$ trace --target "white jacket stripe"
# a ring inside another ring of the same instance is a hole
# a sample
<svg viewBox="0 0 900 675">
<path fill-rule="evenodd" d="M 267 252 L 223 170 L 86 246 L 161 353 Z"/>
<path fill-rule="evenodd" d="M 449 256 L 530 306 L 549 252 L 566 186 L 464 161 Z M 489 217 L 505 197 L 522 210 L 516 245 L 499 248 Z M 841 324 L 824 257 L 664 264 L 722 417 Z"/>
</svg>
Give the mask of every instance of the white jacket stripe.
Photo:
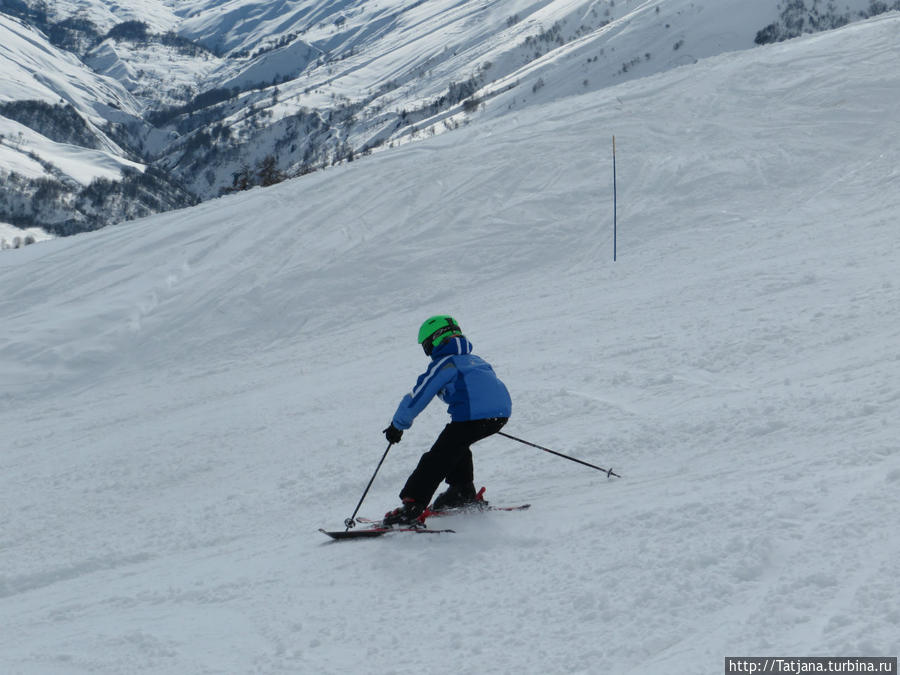
<svg viewBox="0 0 900 675">
<path fill-rule="evenodd" d="M 439 360 L 432 363 L 429 369 L 430 373 L 423 379 L 421 383 L 410 392 L 411 397 L 415 399 L 429 383 L 440 368 L 443 363 L 450 359 L 452 355 L 448 355 Z"/>
</svg>

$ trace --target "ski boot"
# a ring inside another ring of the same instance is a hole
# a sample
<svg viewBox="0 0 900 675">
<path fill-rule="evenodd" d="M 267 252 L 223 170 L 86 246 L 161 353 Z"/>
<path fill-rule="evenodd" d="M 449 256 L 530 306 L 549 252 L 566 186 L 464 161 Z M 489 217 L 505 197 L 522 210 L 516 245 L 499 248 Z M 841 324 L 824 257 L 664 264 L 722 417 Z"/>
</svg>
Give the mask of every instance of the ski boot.
<svg viewBox="0 0 900 675">
<path fill-rule="evenodd" d="M 418 527 L 423 525 L 423 520 L 421 517 L 425 510 L 423 506 L 415 502 L 415 500 L 408 498 L 404 498 L 402 506 L 386 513 L 382 521 L 382 526 L 388 528 L 396 525 L 406 527 Z"/>
<path fill-rule="evenodd" d="M 445 511 L 451 509 L 483 508 L 488 506 L 488 502 L 482 498 L 482 492 L 476 493 L 473 483 L 452 485 L 444 492 L 437 497 L 431 507 L 432 511 Z"/>
</svg>

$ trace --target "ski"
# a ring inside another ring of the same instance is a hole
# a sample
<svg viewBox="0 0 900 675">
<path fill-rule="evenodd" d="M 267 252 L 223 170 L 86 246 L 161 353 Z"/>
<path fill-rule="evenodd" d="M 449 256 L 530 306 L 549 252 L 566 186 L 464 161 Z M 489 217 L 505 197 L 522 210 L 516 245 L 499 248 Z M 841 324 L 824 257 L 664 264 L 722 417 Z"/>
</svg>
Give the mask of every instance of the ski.
<svg viewBox="0 0 900 675">
<path fill-rule="evenodd" d="M 438 510 L 437 511 L 428 506 L 419 518 L 419 522 L 424 523 L 427 518 L 434 516 L 438 517 L 469 513 L 488 511 L 517 511 L 529 509 L 531 504 L 524 504 L 513 506 L 497 506 L 486 503 L 483 496 L 487 488 L 483 487 L 477 493 L 474 503 L 465 506 Z M 361 517 L 357 517 L 356 521 L 361 523 L 370 524 L 382 523 L 382 519 L 376 519 Z"/>
<path fill-rule="evenodd" d="M 532 504 L 522 504 L 513 506 L 475 506 L 447 509 L 436 511 L 428 509 L 420 517 L 423 523 L 429 517 L 439 517 L 490 511 L 519 511 L 529 509 Z M 382 522 L 382 519 L 378 519 L 363 517 L 357 517 L 355 521 L 365 524 L 377 524 Z"/>
<path fill-rule="evenodd" d="M 475 513 L 487 511 L 519 511 L 529 509 L 532 504 L 523 504 L 512 506 L 494 506 L 492 505 L 463 507 L 439 510 L 435 511 L 430 509 L 425 510 L 425 518 L 433 516 L 439 517 L 460 514 Z"/>
<path fill-rule="evenodd" d="M 319 527 L 319 531 L 337 541 L 354 539 L 378 537 L 386 534 L 408 532 L 406 533 L 429 534 L 454 533 L 453 529 L 432 529 L 417 527 L 391 528 L 378 527 L 355 530 L 339 531 L 328 531 Z"/>
</svg>

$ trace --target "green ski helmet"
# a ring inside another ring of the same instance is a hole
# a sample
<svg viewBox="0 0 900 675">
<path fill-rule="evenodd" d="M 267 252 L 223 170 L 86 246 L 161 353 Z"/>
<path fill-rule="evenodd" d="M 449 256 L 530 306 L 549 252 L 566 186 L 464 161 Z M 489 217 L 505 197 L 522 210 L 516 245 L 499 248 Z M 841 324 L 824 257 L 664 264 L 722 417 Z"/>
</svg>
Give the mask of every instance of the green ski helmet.
<svg viewBox="0 0 900 675">
<path fill-rule="evenodd" d="M 430 356 L 434 348 L 439 346 L 453 337 L 461 336 L 462 332 L 457 322 L 450 315 L 437 315 L 429 318 L 424 321 L 419 330 L 418 337 L 418 343 L 421 344 L 426 355 Z"/>
</svg>

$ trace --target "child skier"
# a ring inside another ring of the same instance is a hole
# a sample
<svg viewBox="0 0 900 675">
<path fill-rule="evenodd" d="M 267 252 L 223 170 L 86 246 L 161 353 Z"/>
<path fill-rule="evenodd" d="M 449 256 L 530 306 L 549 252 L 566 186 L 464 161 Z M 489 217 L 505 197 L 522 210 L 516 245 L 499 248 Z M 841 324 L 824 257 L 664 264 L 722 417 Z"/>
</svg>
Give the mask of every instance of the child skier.
<svg viewBox="0 0 900 675">
<path fill-rule="evenodd" d="M 511 412 L 511 400 L 507 389 L 488 363 L 472 353 L 473 346 L 463 335 L 457 322 L 451 316 L 439 315 L 428 318 L 420 327 L 418 340 L 431 362 L 410 393 L 404 396 L 389 426 L 383 432 L 390 444 L 399 443 L 404 430 L 410 428 L 414 419 L 436 395 L 447 404 L 451 419 L 428 452 L 424 453 L 400 493 L 403 505 L 384 515 L 384 526 L 415 524 L 443 479 L 450 487 L 435 499 L 433 508 L 438 509 L 464 506 L 476 502 L 471 445 L 497 432 L 505 425 Z"/>
</svg>

